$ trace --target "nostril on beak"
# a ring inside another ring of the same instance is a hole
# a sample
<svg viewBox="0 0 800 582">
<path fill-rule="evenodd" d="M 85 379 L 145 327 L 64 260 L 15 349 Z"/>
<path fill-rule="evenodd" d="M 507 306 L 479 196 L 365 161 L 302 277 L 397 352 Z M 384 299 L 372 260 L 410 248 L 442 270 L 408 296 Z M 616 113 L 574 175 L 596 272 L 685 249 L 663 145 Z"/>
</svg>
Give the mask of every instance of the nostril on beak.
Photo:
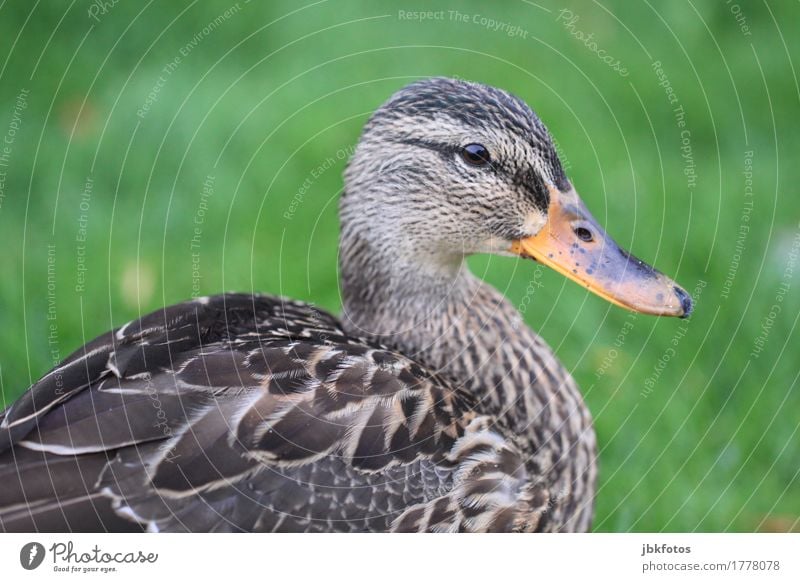
<svg viewBox="0 0 800 582">
<path fill-rule="evenodd" d="M 592 242 L 593 238 L 592 232 L 588 229 L 584 227 L 575 227 L 574 230 L 575 235 L 581 240 L 585 242 Z"/>
<path fill-rule="evenodd" d="M 687 318 L 691 314 L 693 307 L 693 302 L 691 297 L 686 291 L 679 287 L 675 285 L 674 291 L 680 302 L 684 313 L 680 318 Z"/>
</svg>

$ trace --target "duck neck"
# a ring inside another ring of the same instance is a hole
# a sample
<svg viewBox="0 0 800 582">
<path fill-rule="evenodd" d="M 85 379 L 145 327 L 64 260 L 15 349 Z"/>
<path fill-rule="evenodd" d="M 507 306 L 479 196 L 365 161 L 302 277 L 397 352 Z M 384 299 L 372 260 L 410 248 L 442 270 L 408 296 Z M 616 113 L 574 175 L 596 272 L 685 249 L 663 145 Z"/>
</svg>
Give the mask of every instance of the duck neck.
<svg viewBox="0 0 800 582">
<path fill-rule="evenodd" d="M 549 348 L 525 323 L 519 313 L 499 292 L 470 273 L 462 256 L 428 253 L 414 254 L 400 242 L 391 246 L 398 251 L 395 257 L 381 243 L 375 244 L 344 224 L 340 246 L 340 268 L 343 302 L 343 325 L 350 334 L 370 337 L 425 365 L 472 395 L 483 413 L 493 416 L 512 433 L 521 437 L 519 444 L 529 452 L 556 449 L 567 456 L 582 440 L 590 445 L 583 460 L 593 462 L 594 437 L 588 412 L 574 381 Z"/>
</svg>

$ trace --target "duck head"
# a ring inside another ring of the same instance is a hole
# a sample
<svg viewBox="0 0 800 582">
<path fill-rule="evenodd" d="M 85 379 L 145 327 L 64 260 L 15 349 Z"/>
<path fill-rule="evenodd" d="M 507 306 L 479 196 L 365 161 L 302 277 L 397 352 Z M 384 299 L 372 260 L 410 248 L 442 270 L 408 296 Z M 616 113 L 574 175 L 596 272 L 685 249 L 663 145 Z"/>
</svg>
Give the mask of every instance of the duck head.
<svg viewBox="0 0 800 582">
<path fill-rule="evenodd" d="M 344 237 L 357 230 L 359 243 L 341 246 L 381 256 L 382 260 L 413 265 L 413 269 L 446 271 L 449 265 L 462 265 L 464 256 L 475 253 L 514 255 L 539 261 L 612 303 L 636 312 L 656 315 L 686 317 L 693 307 L 689 294 L 669 278 L 619 247 L 589 212 L 565 174 L 548 131 L 534 112 L 520 99 L 500 89 L 454 79 L 434 78 L 418 81 L 396 92 L 369 120 L 345 174 L 345 193 L 340 204 Z"/>
</svg>

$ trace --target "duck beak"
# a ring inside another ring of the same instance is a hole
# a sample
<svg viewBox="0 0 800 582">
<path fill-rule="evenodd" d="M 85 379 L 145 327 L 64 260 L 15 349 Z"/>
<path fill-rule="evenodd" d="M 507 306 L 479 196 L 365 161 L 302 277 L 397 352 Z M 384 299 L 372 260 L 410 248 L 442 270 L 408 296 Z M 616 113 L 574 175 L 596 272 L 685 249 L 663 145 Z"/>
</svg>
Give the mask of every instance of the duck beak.
<svg viewBox="0 0 800 582">
<path fill-rule="evenodd" d="M 575 191 L 562 192 L 550 186 L 550 199 L 547 222 L 535 236 L 513 241 L 510 251 L 523 257 L 535 259 L 580 284 L 601 297 L 615 304 L 635 312 L 665 316 L 688 317 L 692 309 L 692 300 L 688 293 L 669 278 L 620 248 L 612 238 L 607 235 L 587 209 Z"/>
</svg>

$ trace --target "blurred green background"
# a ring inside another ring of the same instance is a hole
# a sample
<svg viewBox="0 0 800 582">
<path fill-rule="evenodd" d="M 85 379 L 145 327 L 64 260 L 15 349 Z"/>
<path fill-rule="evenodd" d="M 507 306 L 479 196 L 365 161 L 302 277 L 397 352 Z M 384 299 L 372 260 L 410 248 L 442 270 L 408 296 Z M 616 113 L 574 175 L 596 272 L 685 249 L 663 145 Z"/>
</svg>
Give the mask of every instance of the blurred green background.
<svg viewBox="0 0 800 582">
<path fill-rule="evenodd" d="M 696 313 L 686 321 L 631 316 L 549 271 L 508 259 L 473 257 L 471 267 L 516 303 L 576 377 L 594 415 L 602 451 L 595 529 L 602 531 L 784 531 L 798 528 L 800 513 L 800 396 L 798 392 L 799 224 L 800 93 L 793 57 L 800 55 L 798 3 L 671 2 L 534 3 L 530 2 L 256 2 L 38 3 L 11 0 L 0 4 L 0 181 L 0 377 L 5 405 L 60 359 L 94 336 L 162 305 L 224 290 L 256 290 L 296 297 L 338 311 L 336 206 L 345 159 L 369 113 L 395 90 L 420 76 L 454 75 L 503 87 L 527 100 L 552 130 L 568 174 L 597 218 L 621 244 L 679 281 L 696 296 Z M 443 11 L 436 19 L 418 21 L 407 15 L 418 10 Z"/>
</svg>

